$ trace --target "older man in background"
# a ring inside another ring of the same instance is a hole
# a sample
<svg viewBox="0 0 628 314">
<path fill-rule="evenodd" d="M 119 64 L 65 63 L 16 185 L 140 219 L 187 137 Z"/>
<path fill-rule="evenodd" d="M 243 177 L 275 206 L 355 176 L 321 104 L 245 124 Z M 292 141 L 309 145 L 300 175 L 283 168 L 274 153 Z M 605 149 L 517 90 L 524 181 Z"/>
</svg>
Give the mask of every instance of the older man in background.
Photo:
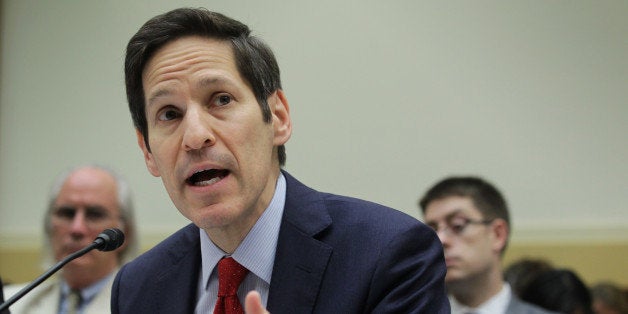
<svg viewBox="0 0 628 314">
<path fill-rule="evenodd" d="M 52 259 L 58 261 L 92 243 L 103 230 L 109 228 L 118 228 L 125 233 L 126 241 L 122 247 L 112 252 L 104 252 L 93 250 L 65 265 L 58 276 L 43 283 L 34 289 L 10 307 L 11 313 L 85 313 L 110 313 L 110 296 L 114 275 L 121 264 L 133 258 L 137 252 L 137 244 L 133 214 L 133 207 L 129 185 L 125 180 L 112 170 L 101 166 L 90 165 L 77 167 L 59 175 L 52 186 L 48 208 L 44 220 L 46 265 Z M 8 298 L 24 288 L 26 284 L 5 286 L 5 296 Z"/>
</svg>

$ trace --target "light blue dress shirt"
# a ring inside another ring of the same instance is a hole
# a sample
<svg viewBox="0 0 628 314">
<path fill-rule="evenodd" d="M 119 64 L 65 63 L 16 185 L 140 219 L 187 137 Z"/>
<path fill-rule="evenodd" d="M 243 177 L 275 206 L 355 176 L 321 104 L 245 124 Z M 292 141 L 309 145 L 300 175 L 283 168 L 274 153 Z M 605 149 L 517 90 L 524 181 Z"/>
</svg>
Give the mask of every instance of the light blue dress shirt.
<svg viewBox="0 0 628 314">
<path fill-rule="evenodd" d="M 266 306 L 277 244 L 280 225 L 283 213 L 286 195 L 286 184 L 285 177 L 280 173 L 272 200 L 267 208 L 235 251 L 231 257 L 250 271 L 240 286 L 238 292 L 238 298 L 244 307 L 244 298 L 249 291 L 254 290 L 260 293 L 263 305 Z M 216 266 L 219 260 L 228 255 L 214 244 L 203 229 L 200 229 L 201 258 L 202 268 L 197 288 L 197 304 L 194 313 L 213 313 L 214 307 L 217 300 L 218 286 L 218 276 Z"/>
</svg>

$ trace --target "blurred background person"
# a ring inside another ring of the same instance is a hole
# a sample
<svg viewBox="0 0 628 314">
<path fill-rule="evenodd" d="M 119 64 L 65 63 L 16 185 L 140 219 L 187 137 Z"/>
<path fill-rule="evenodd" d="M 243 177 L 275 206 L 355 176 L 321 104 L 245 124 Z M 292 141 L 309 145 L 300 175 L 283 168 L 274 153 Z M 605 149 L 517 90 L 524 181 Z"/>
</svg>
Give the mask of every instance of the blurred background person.
<svg viewBox="0 0 628 314">
<path fill-rule="evenodd" d="M 591 296 L 587 287 L 585 284 L 574 271 L 567 269 L 552 269 L 537 274 L 530 282 L 521 295 L 521 299 L 527 302 L 535 304 L 549 310 L 567 314 L 593 314 Z"/>
<path fill-rule="evenodd" d="M 590 290 L 591 292 L 593 311 L 596 314 L 628 314 L 628 294 L 623 289 L 613 282 L 600 282 L 593 285 Z"/>
<path fill-rule="evenodd" d="M 44 219 L 44 265 L 47 269 L 54 263 L 92 243 L 103 230 L 109 228 L 118 228 L 125 233 L 125 243 L 115 251 L 107 252 L 93 250 L 67 264 L 54 276 L 36 287 L 10 307 L 11 313 L 110 313 L 110 299 L 112 282 L 117 269 L 136 255 L 138 248 L 130 187 L 124 179 L 112 170 L 102 166 L 89 165 L 79 166 L 59 175 L 53 182 L 48 206 Z M 9 298 L 28 284 L 5 286 L 5 298 Z"/>
<path fill-rule="evenodd" d="M 538 258 L 522 258 L 510 264 L 504 271 L 504 280 L 509 283 L 513 293 L 519 297 L 521 297 L 521 293 L 529 284 L 532 279 L 534 279 L 537 274 L 547 270 L 553 269 L 552 264 L 546 260 Z"/>
<path fill-rule="evenodd" d="M 476 177 L 449 177 L 439 182 L 428 190 L 419 202 L 426 224 L 434 229 L 443 245 L 447 270 L 445 281 L 453 314 L 462 313 L 488 313 L 492 314 L 509 313 L 549 313 L 545 310 L 521 301 L 512 292 L 510 286 L 503 278 L 502 257 L 506 248 L 510 232 L 510 220 L 506 201 L 500 192 L 487 181 Z"/>
</svg>

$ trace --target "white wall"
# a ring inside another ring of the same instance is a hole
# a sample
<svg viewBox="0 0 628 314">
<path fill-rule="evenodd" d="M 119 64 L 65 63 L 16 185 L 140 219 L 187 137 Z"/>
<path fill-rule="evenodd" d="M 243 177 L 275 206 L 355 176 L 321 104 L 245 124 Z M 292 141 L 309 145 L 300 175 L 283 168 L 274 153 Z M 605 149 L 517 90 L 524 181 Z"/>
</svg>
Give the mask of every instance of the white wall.
<svg viewBox="0 0 628 314">
<path fill-rule="evenodd" d="M 275 49 L 294 121 L 294 134 L 287 146 L 288 157 L 287 170 L 314 188 L 367 199 L 400 209 L 420 219 L 415 200 L 431 185 L 448 174 L 475 174 L 484 176 L 502 189 L 509 201 L 515 225 L 514 241 L 531 237 L 616 240 L 628 240 L 628 135 L 628 1 L 225 1 L 69 1 L 7 0 L 2 2 L 0 114 L 0 243 L 5 246 L 38 243 L 48 188 L 54 175 L 73 164 L 95 161 L 116 167 L 128 178 L 134 188 L 140 230 L 146 243 L 156 241 L 187 223 L 170 202 L 160 180 L 148 175 L 135 140 L 123 85 L 123 64 L 125 43 L 147 18 L 179 6 L 205 6 L 243 21 Z"/>
</svg>

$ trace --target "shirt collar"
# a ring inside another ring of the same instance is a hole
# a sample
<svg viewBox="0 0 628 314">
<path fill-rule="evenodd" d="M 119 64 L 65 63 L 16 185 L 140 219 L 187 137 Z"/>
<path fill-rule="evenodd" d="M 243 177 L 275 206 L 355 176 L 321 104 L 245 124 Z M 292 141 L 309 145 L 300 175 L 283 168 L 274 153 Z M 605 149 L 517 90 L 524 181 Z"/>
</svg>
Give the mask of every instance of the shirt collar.
<svg viewBox="0 0 628 314">
<path fill-rule="evenodd" d="M 115 272 L 111 273 L 102 279 L 89 286 L 78 291 L 81 296 L 82 302 L 90 302 L 102 289 L 106 284 L 112 277 Z M 71 289 L 68 284 L 64 281 L 62 281 L 61 286 L 61 291 L 64 298 L 70 295 Z"/>
<path fill-rule="evenodd" d="M 454 297 L 450 295 L 451 313 L 475 313 L 480 314 L 505 313 L 508 305 L 512 297 L 512 293 L 509 284 L 504 283 L 501 290 L 494 296 L 476 308 L 469 307 L 459 303 Z"/>
<path fill-rule="evenodd" d="M 249 232 L 242 242 L 231 256 L 239 263 L 245 267 L 251 272 L 269 284 L 272 275 L 272 271 L 278 238 L 280 224 L 283 213 L 286 195 L 286 183 L 284 175 L 280 172 L 273 197 L 269 205 Z M 219 260 L 227 254 L 215 245 L 203 229 L 199 229 L 200 235 L 202 265 L 202 282 L 208 284 L 210 276 Z"/>
</svg>

